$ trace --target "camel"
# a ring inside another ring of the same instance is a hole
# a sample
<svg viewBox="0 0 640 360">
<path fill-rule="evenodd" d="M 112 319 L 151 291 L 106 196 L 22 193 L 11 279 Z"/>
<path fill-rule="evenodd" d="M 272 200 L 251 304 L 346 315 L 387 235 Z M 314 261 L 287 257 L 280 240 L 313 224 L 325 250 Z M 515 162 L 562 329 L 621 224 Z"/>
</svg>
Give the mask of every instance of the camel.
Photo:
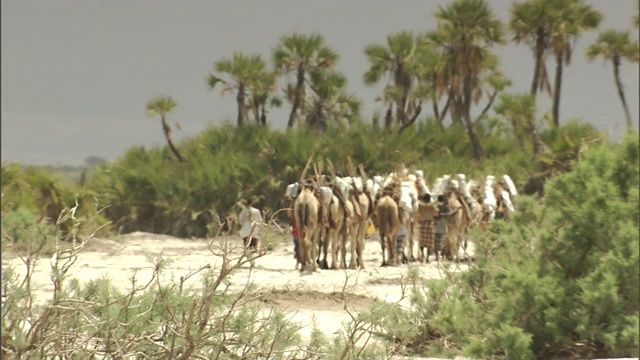
<svg viewBox="0 0 640 360">
<path fill-rule="evenodd" d="M 487 176 L 483 192 L 478 192 L 475 196 L 483 206 L 480 223 L 482 231 L 487 231 L 494 219 L 508 219 L 515 210 L 514 205 L 514 201 L 517 196 L 517 191 L 512 181 L 508 175 L 504 175 L 502 181 L 495 181 L 493 176 Z"/>
<path fill-rule="evenodd" d="M 498 182 L 494 187 L 494 195 L 496 199 L 497 204 L 496 209 L 496 218 L 509 219 L 512 214 L 515 210 L 513 205 L 513 201 L 515 196 L 511 194 L 511 191 L 508 185 L 501 182 Z M 505 175 L 505 179 L 509 177 Z"/>
<path fill-rule="evenodd" d="M 399 206 L 399 215 L 401 219 L 401 224 L 406 226 L 406 231 L 403 245 L 401 251 L 397 254 L 399 263 L 407 263 L 410 261 L 415 261 L 415 258 L 413 254 L 413 249 L 414 245 L 413 238 L 413 222 L 414 214 Z"/>
<path fill-rule="evenodd" d="M 396 247 L 396 237 L 397 233 L 400 228 L 402 221 L 397 203 L 389 194 L 383 194 L 376 203 L 375 224 L 378 230 L 380 237 L 383 261 L 381 266 L 393 266 L 397 264 Z M 388 248 L 388 256 L 385 258 L 385 249 Z"/>
<path fill-rule="evenodd" d="M 442 249 L 443 256 L 447 256 L 451 260 L 458 262 L 458 252 L 463 235 L 465 232 L 470 219 L 466 214 L 467 212 L 462 202 L 458 199 L 458 195 L 456 189 L 450 189 L 445 196 L 449 208 L 452 213 L 448 218 L 448 227 L 447 240 Z"/>
<path fill-rule="evenodd" d="M 329 224 L 329 205 L 324 205 L 320 200 L 318 220 L 318 227 L 315 234 L 314 243 L 316 247 L 314 247 L 314 257 L 317 265 L 322 269 L 328 269 L 327 260 L 329 240 L 328 238 L 331 226 Z"/>
<path fill-rule="evenodd" d="M 294 214 L 299 233 L 300 240 L 298 261 L 301 265 L 300 272 L 309 271 L 315 271 L 315 261 L 314 263 L 316 240 L 318 229 L 318 222 L 320 203 L 310 188 L 306 187 L 300 193 L 296 199 L 294 205 Z"/>
<path fill-rule="evenodd" d="M 354 216 L 349 218 L 354 222 L 354 232 L 351 233 L 351 260 L 349 265 L 349 269 L 364 268 L 363 254 L 365 245 L 365 235 L 369 224 L 369 220 L 372 218 L 374 210 L 373 203 L 370 196 L 363 192 L 356 195 L 355 192 L 352 196 L 352 202 L 354 209 Z"/>
<path fill-rule="evenodd" d="M 392 172 L 386 177 L 382 183 L 383 192 L 392 192 L 394 201 L 398 204 L 402 224 L 406 225 L 406 230 L 405 241 L 403 245 L 402 253 L 398 254 L 399 260 L 405 263 L 409 261 L 416 261 L 415 253 L 418 249 L 414 242 L 414 218 L 417 210 L 418 190 L 416 183 L 418 178 L 414 175 L 409 175 L 403 164 L 398 171 Z"/>
<path fill-rule="evenodd" d="M 347 248 L 347 241 L 350 245 L 351 260 L 350 265 L 354 263 L 354 253 L 355 251 L 354 246 L 356 243 L 355 235 L 357 231 L 357 218 L 355 214 L 355 205 L 349 200 L 345 201 L 346 222 L 338 235 L 338 241 L 335 246 L 339 245 L 339 249 L 336 250 L 336 257 L 339 250 L 340 254 L 340 268 L 345 270 L 347 262 L 346 260 Z"/>
<path fill-rule="evenodd" d="M 331 261 L 331 269 L 338 269 L 338 246 L 340 242 L 340 236 L 343 229 L 348 224 L 345 224 L 346 216 L 346 209 L 341 205 L 337 196 L 333 195 L 329 205 L 327 208 L 327 221 L 322 228 L 320 241 L 321 249 L 319 249 L 323 255 L 323 259 L 320 261 L 320 252 L 318 255 L 318 261 L 322 269 L 329 269 L 327 258 L 329 247 L 331 247 L 332 258 Z"/>
</svg>

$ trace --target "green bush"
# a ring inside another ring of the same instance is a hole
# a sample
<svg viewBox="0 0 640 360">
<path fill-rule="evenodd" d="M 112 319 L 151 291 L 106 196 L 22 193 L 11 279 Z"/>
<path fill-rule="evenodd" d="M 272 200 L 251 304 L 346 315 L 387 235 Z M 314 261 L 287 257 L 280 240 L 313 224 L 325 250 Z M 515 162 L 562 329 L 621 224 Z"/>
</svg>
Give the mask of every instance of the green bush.
<svg viewBox="0 0 640 360">
<path fill-rule="evenodd" d="M 582 154 L 582 160 L 575 164 L 573 171 L 556 177 L 549 181 L 543 206 L 526 196 L 518 198 L 518 210 L 511 222 L 495 221 L 486 234 L 476 233 L 476 261 L 467 272 L 449 275 L 443 282 L 432 282 L 414 288 L 412 310 L 405 315 L 422 330 L 408 341 L 410 349 L 421 354 L 447 354 L 446 347 L 476 358 L 540 359 L 639 356 L 638 318 L 640 306 L 639 249 L 640 218 L 638 188 L 639 147 L 637 133 L 628 135 L 620 145 L 602 144 L 593 146 Z"/>
<path fill-rule="evenodd" d="M 37 216 L 25 207 L 21 206 L 14 210 L 2 213 L 2 248 L 4 249 L 11 244 L 17 251 L 30 253 L 41 250 L 44 254 L 51 254 L 54 244 L 54 239 L 60 234 L 55 226 L 51 224 L 37 224 Z"/>
<path fill-rule="evenodd" d="M 316 132 L 299 129 L 284 133 L 253 125 L 238 128 L 228 125 L 217 128 L 212 127 L 178 145 L 186 162 L 176 162 L 165 148 L 146 149 L 142 147 L 131 148 L 121 159 L 94 170 L 86 183 L 86 188 L 103 203 L 109 205 L 104 214 L 113 224 L 114 230 L 123 233 L 138 231 L 168 234 L 181 237 L 200 237 L 211 236 L 230 227 L 226 220 L 236 218 L 237 204 L 248 197 L 258 197 L 258 206 L 270 214 L 289 205 L 282 199 L 286 186 L 298 180 L 308 159 L 312 158 L 315 163 L 324 162 L 323 173 L 328 174 L 329 159 L 336 169 L 348 174 L 349 158 L 354 166 L 361 164 L 369 175 L 385 174 L 403 164 L 410 169 L 423 169 L 429 182 L 444 174 L 463 173 L 482 178 L 491 171 L 499 176 L 507 172 L 519 186 L 525 182 L 532 168 L 531 157 L 520 152 L 510 139 L 483 130 L 480 134 L 482 141 L 492 145 L 488 147 L 486 163 L 472 163 L 467 139 L 463 129 L 458 126 L 443 128 L 431 121 L 400 133 L 397 127 L 386 131 L 371 126 L 356 124 L 347 129 L 331 128 L 321 137 Z M 309 168 L 308 175 L 314 174 L 314 168 Z"/>
</svg>

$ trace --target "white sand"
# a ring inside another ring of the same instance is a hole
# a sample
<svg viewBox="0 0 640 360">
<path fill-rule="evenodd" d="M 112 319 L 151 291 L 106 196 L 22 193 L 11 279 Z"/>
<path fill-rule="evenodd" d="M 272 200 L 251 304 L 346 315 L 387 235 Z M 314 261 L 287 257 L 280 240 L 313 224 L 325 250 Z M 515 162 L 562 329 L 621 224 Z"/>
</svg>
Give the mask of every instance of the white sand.
<svg viewBox="0 0 640 360">
<path fill-rule="evenodd" d="M 248 264 L 239 269 L 232 276 L 233 287 L 239 290 L 251 280 L 265 296 L 266 308 L 272 306 L 287 310 L 293 319 L 303 324 L 302 334 L 305 339 L 309 336 L 313 318 L 319 319 L 318 326 L 329 337 L 340 329 L 342 322 L 349 320 L 349 314 L 344 310 L 343 291 L 348 295 L 348 307 L 353 310 L 366 309 L 374 298 L 398 303 L 402 296 L 401 284 L 407 282 L 408 265 L 393 267 L 380 267 L 382 259 L 379 242 L 374 234 L 366 243 L 364 256 L 366 269 L 357 270 L 321 270 L 311 274 L 303 274 L 294 269 L 293 246 L 291 242 L 281 243 L 256 260 L 253 268 Z M 161 277 L 162 281 L 174 281 L 194 270 L 208 265 L 215 269 L 219 268 L 222 260 L 208 249 L 212 244 L 215 251 L 223 241 L 236 248 L 242 245 L 240 238 L 234 236 L 214 239 L 210 242 L 202 239 L 190 240 L 161 235 L 138 232 L 122 236 L 118 241 L 94 238 L 80 251 L 76 262 L 68 273 L 68 278 L 76 278 L 82 282 L 107 275 L 119 289 L 126 291 L 131 288 L 131 276 L 136 273 L 138 285 L 151 279 L 154 267 L 147 258 L 148 254 L 162 256 L 173 261 Z M 53 289 L 51 278 L 51 263 L 49 257 L 38 261 L 33 279 L 36 301 L 41 302 L 51 298 Z M 433 261 L 428 264 L 415 264 L 423 279 L 440 279 L 443 275 L 441 265 L 437 264 Z M 12 266 L 23 273 L 26 268 L 19 258 L 6 251 L 2 258 L 3 267 Z M 195 276 L 186 281 L 187 285 L 199 287 L 199 276 Z M 468 267 L 462 262 L 457 268 L 462 271 Z M 408 306 L 408 299 L 400 301 L 400 306 Z"/>
</svg>

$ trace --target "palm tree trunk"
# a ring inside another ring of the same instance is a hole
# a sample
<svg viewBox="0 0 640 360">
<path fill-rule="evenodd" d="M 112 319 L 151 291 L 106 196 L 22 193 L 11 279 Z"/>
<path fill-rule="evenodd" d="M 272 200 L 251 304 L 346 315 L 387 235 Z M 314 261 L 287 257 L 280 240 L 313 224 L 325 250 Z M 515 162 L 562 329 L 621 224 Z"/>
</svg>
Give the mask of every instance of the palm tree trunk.
<svg viewBox="0 0 640 360">
<path fill-rule="evenodd" d="M 389 104 L 389 106 L 386 112 L 384 126 L 385 129 L 388 130 L 391 128 L 392 122 L 392 104 Z"/>
<path fill-rule="evenodd" d="M 396 104 L 396 117 L 397 117 L 396 121 L 399 125 L 403 125 L 405 121 L 405 117 L 406 118 L 404 109 L 400 104 Z"/>
<path fill-rule="evenodd" d="M 438 105 L 437 99 L 435 94 L 434 93 L 431 97 L 432 106 L 435 120 L 440 118 L 439 106 Z"/>
<path fill-rule="evenodd" d="M 245 97 L 244 90 L 244 86 L 240 85 L 237 95 L 236 99 L 237 101 L 238 115 L 237 120 L 237 127 L 239 128 L 243 126 L 244 126 L 246 116 Z"/>
<path fill-rule="evenodd" d="M 295 116 L 298 109 L 300 105 L 303 86 L 304 86 L 304 75 L 305 77 L 304 70 L 302 64 L 300 64 L 298 69 L 297 76 L 297 80 L 294 99 L 290 115 L 287 126 L 287 130 L 292 129 L 295 121 Z"/>
<path fill-rule="evenodd" d="M 422 109 L 421 104 L 422 106 L 422 101 L 420 101 L 413 116 L 405 123 L 402 125 L 401 126 L 399 130 L 399 133 L 401 133 L 407 128 L 413 124 L 417 119 L 420 114 Z"/>
<path fill-rule="evenodd" d="M 537 31 L 536 37 L 535 58 L 535 64 L 533 80 L 531 85 L 530 94 L 535 97 L 537 93 L 539 86 L 540 76 L 540 72 L 542 65 L 543 57 L 545 48 L 544 47 L 544 29 L 540 26 Z"/>
<path fill-rule="evenodd" d="M 563 50 L 559 50 L 556 54 L 556 69 L 554 89 L 554 93 L 552 109 L 552 115 L 555 126 L 559 128 L 559 114 L 560 98 L 562 78 L 563 70 L 564 58 L 564 54 Z"/>
<path fill-rule="evenodd" d="M 627 129 L 631 129 L 632 125 L 631 116 L 626 102 L 619 74 L 620 59 L 617 56 L 612 59 L 613 65 L 614 76 L 619 97 L 620 97 L 626 117 Z"/>
<path fill-rule="evenodd" d="M 466 126 L 469 138 L 472 145 L 474 159 L 478 160 L 482 160 L 485 156 L 485 154 L 482 146 L 475 130 L 473 122 L 471 120 L 469 112 L 463 111 L 462 118 Z"/>
<path fill-rule="evenodd" d="M 406 74 L 404 66 L 400 65 L 396 70 L 395 75 L 395 83 L 396 87 L 402 91 L 402 95 L 400 100 L 396 105 L 396 111 L 397 123 L 402 126 L 407 122 L 407 110 L 408 96 L 411 86 L 411 79 L 408 74 Z"/>
<path fill-rule="evenodd" d="M 467 130 L 468 136 L 472 146 L 473 155 L 475 160 L 481 160 L 485 157 L 484 151 L 479 139 L 475 130 L 474 123 L 470 116 L 470 108 L 464 104 L 462 99 L 458 96 L 454 96 L 456 97 L 451 101 L 452 105 L 451 113 L 452 117 L 452 121 L 461 121 L 465 126 Z"/>
<path fill-rule="evenodd" d="M 446 102 L 442 111 L 439 115 L 437 112 L 437 104 L 435 105 L 434 110 L 434 114 L 436 114 L 436 120 L 440 127 L 440 128 L 444 129 L 444 124 L 443 122 L 450 107 L 451 102 L 453 95 L 451 89 L 448 93 L 448 96 Z"/>
<path fill-rule="evenodd" d="M 171 150 L 179 161 L 182 162 L 184 161 L 182 157 L 177 149 L 173 143 L 171 139 L 170 134 L 171 131 L 166 121 L 164 116 L 161 117 L 163 131 L 166 139 Z"/>
<path fill-rule="evenodd" d="M 263 105 L 261 108 L 260 124 L 263 126 L 266 126 L 267 120 L 265 107 Z"/>
<path fill-rule="evenodd" d="M 432 109 L 433 107 L 434 117 L 435 119 L 439 119 L 440 117 L 438 102 L 437 90 L 436 85 L 437 79 L 437 75 L 434 73 L 431 78 L 433 91 L 431 95 Z"/>
<path fill-rule="evenodd" d="M 463 93 L 462 98 L 454 99 L 456 107 L 467 129 L 468 135 L 473 148 L 474 159 L 481 160 L 485 155 L 482 146 L 475 130 L 475 122 L 471 120 L 470 110 L 472 101 L 471 76 L 469 71 L 470 67 L 467 63 L 467 72 L 464 77 L 463 84 Z M 488 108 L 487 109 L 482 112 L 486 112 Z"/>
<path fill-rule="evenodd" d="M 254 118 L 254 119 L 257 125 L 261 125 L 260 112 L 260 104 L 258 98 L 254 95 L 252 98 L 252 110 L 251 108 Z"/>
</svg>

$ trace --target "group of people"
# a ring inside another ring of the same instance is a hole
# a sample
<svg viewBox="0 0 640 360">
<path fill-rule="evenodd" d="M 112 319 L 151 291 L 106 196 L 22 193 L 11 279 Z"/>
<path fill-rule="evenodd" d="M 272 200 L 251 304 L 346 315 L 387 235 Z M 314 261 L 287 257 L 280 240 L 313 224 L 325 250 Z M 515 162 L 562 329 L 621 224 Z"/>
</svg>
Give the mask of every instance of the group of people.
<svg viewBox="0 0 640 360">
<path fill-rule="evenodd" d="M 419 205 L 417 213 L 417 221 L 419 233 L 419 241 L 420 257 L 419 261 L 423 261 L 429 264 L 429 255 L 435 254 L 435 261 L 439 261 L 443 243 L 446 241 L 448 230 L 448 216 L 453 213 L 448 206 L 445 198 L 442 194 L 437 197 L 437 203 L 432 203 L 430 194 L 427 193 L 419 198 Z M 397 242 L 397 253 L 400 254 L 403 252 L 405 238 L 407 233 L 406 226 L 403 224 L 396 236 Z M 294 246 L 294 257 L 297 257 L 299 245 L 299 235 L 297 226 L 293 215 L 291 224 Z"/>
<path fill-rule="evenodd" d="M 419 233 L 419 250 L 420 258 L 428 263 L 430 254 L 435 254 L 435 260 L 439 262 L 442 244 L 446 241 L 448 230 L 448 217 L 453 213 L 448 206 L 444 195 L 438 195 L 436 205 L 431 200 L 431 196 L 427 193 L 420 197 L 418 205 L 417 217 L 417 221 Z"/>
<path fill-rule="evenodd" d="M 429 262 L 429 256 L 433 254 L 436 261 L 439 261 L 442 246 L 447 237 L 448 229 L 448 216 L 453 213 L 447 205 L 447 201 L 443 195 L 438 195 L 436 204 L 432 202 L 430 194 L 427 193 L 421 196 L 418 203 L 417 220 L 419 235 L 419 252 L 420 256 L 419 261 Z M 259 237 L 259 226 L 263 221 L 262 212 L 255 207 L 253 199 L 248 199 L 244 207 L 239 216 L 239 221 L 241 225 L 240 234 L 243 240 L 244 247 L 252 252 L 257 252 Z M 297 257 L 299 246 L 299 235 L 297 225 L 292 215 L 292 231 L 294 247 L 294 257 Z M 398 254 L 402 253 L 406 232 L 406 226 L 402 225 L 401 229 L 397 232 L 397 242 Z"/>
<path fill-rule="evenodd" d="M 423 195 L 419 198 L 419 205 L 417 213 L 417 220 L 419 235 L 419 261 L 428 263 L 430 254 L 435 254 L 435 260 L 439 261 L 442 246 L 447 237 L 448 229 L 448 216 L 453 213 L 448 206 L 445 198 L 442 194 L 437 197 L 437 203 L 431 202 L 431 195 L 427 193 Z M 397 251 L 398 254 L 403 254 L 404 242 L 407 232 L 404 223 L 396 235 Z"/>
</svg>

